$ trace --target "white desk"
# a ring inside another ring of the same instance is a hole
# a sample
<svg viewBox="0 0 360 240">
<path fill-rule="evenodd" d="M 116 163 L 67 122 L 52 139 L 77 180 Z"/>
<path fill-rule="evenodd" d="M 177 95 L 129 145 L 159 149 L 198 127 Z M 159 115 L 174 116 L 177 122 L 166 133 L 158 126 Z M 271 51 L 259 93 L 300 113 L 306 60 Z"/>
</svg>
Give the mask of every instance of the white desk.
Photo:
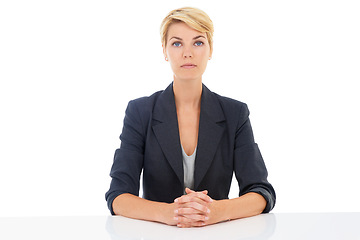
<svg viewBox="0 0 360 240">
<path fill-rule="evenodd" d="M 75 239 L 97 240 L 116 239 L 162 240 L 193 239 L 221 240 L 242 239 L 283 239 L 287 240 L 306 239 L 321 239 L 360 240 L 360 213 L 277 213 L 275 214 L 265 214 L 254 217 L 227 222 L 217 224 L 200 228 L 181 229 L 179 228 L 162 224 L 130 219 L 122 217 L 102 216 L 76 217 L 40 217 L 8 218 L 0 218 L 0 239 L 35 239 L 39 240 L 46 239 L 64 239 L 68 240 Z"/>
</svg>

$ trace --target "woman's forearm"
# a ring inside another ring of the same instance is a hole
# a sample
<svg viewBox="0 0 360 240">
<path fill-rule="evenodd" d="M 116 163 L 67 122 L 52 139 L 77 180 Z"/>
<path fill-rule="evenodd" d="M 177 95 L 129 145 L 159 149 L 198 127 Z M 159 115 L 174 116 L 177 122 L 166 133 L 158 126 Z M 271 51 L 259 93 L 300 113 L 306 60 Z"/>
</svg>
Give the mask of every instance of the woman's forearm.
<svg viewBox="0 0 360 240">
<path fill-rule="evenodd" d="M 116 215 L 120 215 L 131 218 L 152 221 L 161 222 L 170 225 L 176 225 L 176 222 L 174 220 L 174 212 L 175 208 L 174 203 L 170 204 L 166 203 L 150 201 L 131 194 L 126 193 L 120 195 L 114 199 L 113 204 L 113 210 Z"/>
<path fill-rule="evenodd" d="M 236 219 L 254 216 L 262 213 L 266 206 L 266 200 L 261 195 L 256 193 L 251 192 L 237 198 L 215 201 L 214 202 L 211 207 L 211 211 L 212 215 L 209 220 L 210 223 L 222 222 L 223 221 Z"/>
</svg>

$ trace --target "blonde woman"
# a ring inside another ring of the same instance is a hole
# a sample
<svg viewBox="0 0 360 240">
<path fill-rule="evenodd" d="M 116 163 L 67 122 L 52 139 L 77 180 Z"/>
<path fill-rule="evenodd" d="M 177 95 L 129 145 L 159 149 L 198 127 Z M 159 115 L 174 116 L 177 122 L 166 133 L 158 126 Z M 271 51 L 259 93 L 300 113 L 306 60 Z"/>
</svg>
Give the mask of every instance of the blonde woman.
<svg viewBox="0 0 360 240">
<path fill-rule="evenodd" d="M 223 221 L 247 217 L 268 212 L 275 206 L 275 191 L 267 179 L 267 170 L 257 145 L 254 141 L 247 105 L 241 102 L 217 95 L 209 90 L 202 82 L 202 76 L 213 51 L 213 24 L 207 14 L 197 8 L 182 8 L 171 11 L 161 23 L 161 35 L 164 57 L 170 64 L 173 72 L 173 82 L 163 91 L 157 92 L 150 96 L 130 101 L 126 110 L 120 148 L 116 150 L 111 173 L 112 181 L 106 197 L 111 213 L 133 218 L 159 222 L 180 227 L 203 226 Z M 239 197 L 232 199 L 227 199 L 234 172 L 240 188 Z M 139 197 L 140 174 L 143 170 L 143 198 Z"/>
</svg>

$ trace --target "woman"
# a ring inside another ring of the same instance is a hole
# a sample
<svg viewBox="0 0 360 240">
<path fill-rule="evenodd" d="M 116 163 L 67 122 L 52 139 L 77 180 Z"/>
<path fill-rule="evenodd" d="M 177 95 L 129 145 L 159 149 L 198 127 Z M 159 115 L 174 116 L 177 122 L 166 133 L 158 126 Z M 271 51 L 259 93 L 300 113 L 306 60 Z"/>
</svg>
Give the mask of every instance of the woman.
<svg viewBox="0 0 360 240">
<path fill-rule="evenodd" d="M 130 101 L 127 108 L 121 138 L 121 147 L 116 150 L 111 171 L 111 185 L 106 197 L 111 213 L 133 218 L 160 222 L 181 227 L 203 226 L 227 220 L 252 216 L 272 210 L 275 203 L 275 191 L 267 179 L 267 171 L 259 150 L 254 140 L 249 118 L 249 112 L 246 104 L 214 94 L 202 84 L 202 77 L 213 50 L 212 42 L 213 28 L 212 22 L 204 11 L 193 8 L 181 8 L 170 12 L 161 24 L 161 34 L 164 57 L 170 63 L 174 76 L 173 82 L 166 90 L 157 92 L 150 96 Z M 240 189 L 238 198 L 228 199 L 228 195 L 233 173 L 235 173 Z M 139 179 L 143 170 L 143 198 L 138 197 L 139 191 Z"/>
</svg>

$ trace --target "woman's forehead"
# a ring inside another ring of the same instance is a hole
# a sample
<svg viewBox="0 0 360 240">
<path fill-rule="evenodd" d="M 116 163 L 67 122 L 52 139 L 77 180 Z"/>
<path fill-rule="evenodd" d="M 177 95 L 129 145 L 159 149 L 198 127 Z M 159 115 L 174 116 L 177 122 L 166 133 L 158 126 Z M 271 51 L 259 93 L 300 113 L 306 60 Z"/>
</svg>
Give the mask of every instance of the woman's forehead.
<svg viewBox="0 0 360 240">
<path fill-rule="evenodd" d="M 206 34 L 196 30 L 187 25 L 186 23 L 181 22 L 179 23 L 173 23 L 169 26 L 168 31 L 167 37 L 168 39 L 169 40 L 174 37 L 184 39 L 188 39 L 188 38 L 192 39 L 195 37 L 202 36 L 205 38 L 206 38 Z"/>
</svg>

